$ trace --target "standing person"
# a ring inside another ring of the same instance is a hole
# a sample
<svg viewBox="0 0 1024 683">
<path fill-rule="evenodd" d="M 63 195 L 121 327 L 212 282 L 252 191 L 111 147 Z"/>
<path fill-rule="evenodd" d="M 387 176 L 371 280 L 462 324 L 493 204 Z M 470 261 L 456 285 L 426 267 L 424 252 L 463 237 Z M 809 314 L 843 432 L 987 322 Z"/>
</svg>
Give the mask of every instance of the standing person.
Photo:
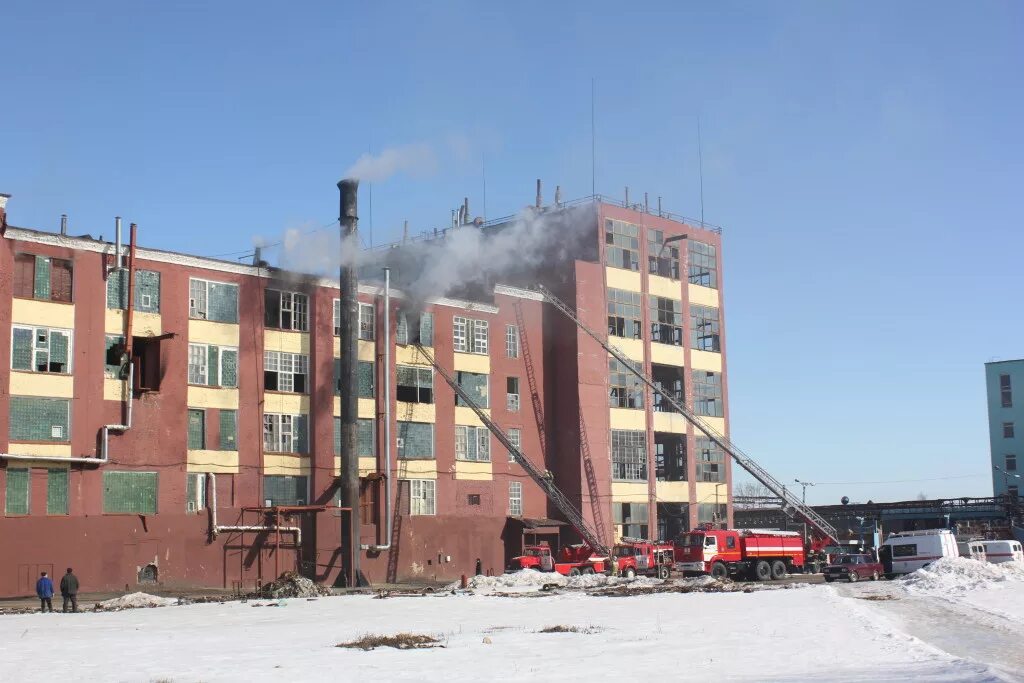
<svg viewBox="0 0 1024 683">
<path fill-rule="evenodd" d="M 79 582 L 77 578 L 73 573 L 72 568 L 68 567 L 66 573 L 60 583 L 60 589 L 63 600 L 63 612 L 68 612 L 68 604 L 71 603 L 73 612 L 78 612 L 77 603 L 77 595 L 79 588 Z"/>
<path fill-rule="evenodd" d="M 48 609 L 52 613 L 53 609 L 52 602 L 54 591 L 52 580 L 47 576 L 47 572 L 43 571 L 36 584 L 36 592 L 41 602 L 41 612 L 45 613 Z"/>
</svg>

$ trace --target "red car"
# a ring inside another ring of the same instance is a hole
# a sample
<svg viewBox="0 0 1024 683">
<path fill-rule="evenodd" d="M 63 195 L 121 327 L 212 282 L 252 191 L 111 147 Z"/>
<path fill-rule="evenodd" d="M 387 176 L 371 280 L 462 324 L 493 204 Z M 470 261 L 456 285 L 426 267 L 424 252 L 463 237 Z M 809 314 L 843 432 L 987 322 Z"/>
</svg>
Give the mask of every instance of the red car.
<svg viewBox="0 0 1024 683">
<path fill-rule="evenodd" d="M 826 582 L 844 579 L 852 583 L 862 579 L 877 580 L 884 572 L 882 564 L 875 562 L 871 556 L 862 554 L 844 555 L 837 558 L 836 562 L 827 566 L 824 570 L 824 575 Z"/>
</svg>

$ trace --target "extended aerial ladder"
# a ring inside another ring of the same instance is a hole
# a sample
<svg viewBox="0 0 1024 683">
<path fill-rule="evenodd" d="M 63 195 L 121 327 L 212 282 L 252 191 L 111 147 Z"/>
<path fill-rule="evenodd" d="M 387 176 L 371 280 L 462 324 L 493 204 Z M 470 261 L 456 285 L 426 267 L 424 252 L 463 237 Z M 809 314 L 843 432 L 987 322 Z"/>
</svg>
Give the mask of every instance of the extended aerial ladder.
<svg viewBox="0 0 1024 683">
<path fill-rule="evenodd" d="M 518 447 L 513 444 L 508 437 L 490 418 L 477 403 L 435 359 L 422 345 L 416 344 L 417 349 L 443 378 L 456 394 L 476 415 L 514 459 L 546 494 L 550 500 L 593 551 L 601 555 L 610 556 L 610 552 L 593 529 L 587 524 L 580 512 L 555 484 L 552 477 L 529 460 Z"/>
<path fill-rule="evenodd" d="M 628 358 L 579 319 L 574 311 L 543 285 L 539 285 L 539 290 L 546 300 L 558 309 L 652 390 L 658 394 L 714 443 L 732 457 L 736 463 L 783 501 L 782 508 L 787 516 L 799 518 L 815 531 L 823 543 L 838 542 L 837 531 L 825 519 L 804 503 L 762 467 L 704 420 L 660 387 Z"/>
</svg>

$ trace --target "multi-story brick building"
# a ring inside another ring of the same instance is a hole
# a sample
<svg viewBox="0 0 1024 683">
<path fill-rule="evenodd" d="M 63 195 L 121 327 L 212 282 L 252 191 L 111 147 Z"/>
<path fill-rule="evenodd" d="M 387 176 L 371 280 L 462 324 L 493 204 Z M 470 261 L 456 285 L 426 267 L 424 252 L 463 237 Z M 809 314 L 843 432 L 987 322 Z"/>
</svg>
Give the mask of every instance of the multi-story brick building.
<svg viewBox="0 0 1024 683">
<path fill-rule="evenodd" d="M 165 585 L 247 587 L 287 568 L 336 583 L 343 560 L 337 499 L 340 451 L 338 373 L 338 289 L 335 281 L 254 266 L 126 245 L 123 270 L 110 242 L 8 226 L 0 195 L 0 326 L 11 331 L 0 335 L 0 394 L 1 596 L 29 593 L 39 570 L 74 566 L 88 589 L 113 589 L 155 579 Z M 600 347 L 526 285 L 535 274 L 523 273 L 470 298 L 430 298 L 421 317 L 411 318 L 400 288 L 391 292 L 391 310 L 385 311 L 380 283 L 363 282 L 359 289 L 359 449 L 362 568 L 372 580 L 447 579 L 478 570 L 500 572 L 528 534 L 559 541 L 557 515 L 542 493 L 410 343 L 417 336 L 534 462 L 548 470 L 606 540 L 625 535 L 670 537 L 700 521 L 729 521 L 729 460 L 657 396 L 650 396 Z M 608 329 L 612 341 L 666 389 L 685 399 L 724 434 L 728 429 L 719 233 L 603 200 L 588 204 L 585 246 L 551 273 L 538 274 L 594 329 Z M 392 444 L 385 444 L 384 417 L 390 413 Z M 278 516 L 274 506 L 306 506 Z M 383 325 L 390 325 L 390 348 L 385 348 Z M 561 543 L 573 539 L 572 531 L 561 528 Z"/>
</svg>

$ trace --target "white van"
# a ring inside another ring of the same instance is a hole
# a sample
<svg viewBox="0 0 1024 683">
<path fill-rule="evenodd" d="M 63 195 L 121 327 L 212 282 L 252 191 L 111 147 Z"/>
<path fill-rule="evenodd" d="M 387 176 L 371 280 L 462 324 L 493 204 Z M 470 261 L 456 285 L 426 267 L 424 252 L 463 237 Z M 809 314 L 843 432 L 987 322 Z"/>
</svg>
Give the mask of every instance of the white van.
<svg viewBox="0 0 1024 683">
<path fill-rule="evenodd" d="M 960 556 L 973 559 L 982 562 L 986 562 L 986 548 L 982 540 L 972 540 L 970 541 L 960 541 L 957 543 Z"/>
<path fill-rule="evenodd" d="M 1024 554 L 1021 543 L 1015 540 L 991 540 L 982 542 L 985 548 L 988 561 L 993 563 L 1014 562 L 1024 564 Z"/>
<path fill-rule="evenodd" d="M 959 551 L 954 534 L 946 529 L 933 530 L 911 531 L 893 533 L 887 538 L 879 549 L 879 556 L 887 576 L 910 573 L 944 557 L 959 557 Z"/>
</svg>

